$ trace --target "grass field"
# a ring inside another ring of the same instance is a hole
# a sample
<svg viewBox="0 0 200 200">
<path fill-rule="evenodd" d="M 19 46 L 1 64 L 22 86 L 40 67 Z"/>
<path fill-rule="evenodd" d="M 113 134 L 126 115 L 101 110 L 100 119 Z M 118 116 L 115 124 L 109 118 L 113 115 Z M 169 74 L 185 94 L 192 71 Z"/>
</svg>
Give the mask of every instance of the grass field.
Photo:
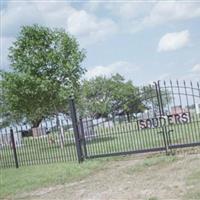
<svg viewBox="0 0 200 200">
<path fill-rule="evenodd" d="M 165 147 L 163 136 L 163 128 L 147 129 L 138 130 L 136 127 L 136 122 L 133 123 L 119 124 L 120 125 L 110 128 L 97 128 L 97 137 L 93 140 L 88 142 L 87 148 L 88 152 L 88 155 L 95 155 L 107 153 L 120 152 L 124 152 L 142 150 L 154 148 L 158 148 Z M 200 142 L 200 121 L 181 125 L 174 125 L 165 127 L 167 131 L 174 130 L 168 134 L 164 133 L 166 137 L 171 140 L 171 144 L 175 145 L 178 144 L 188 144 L 198 142 Z"/>
<path fill-rule="evenodd" d="M 0 198 L 9 200 L 14 199 L 18 199 L 37 200 L 41 199 L 45 200 L 54 199 L 68 199 L 73 200 L 78 199 L 82 200 L 89 199 L 93 199 L 97 200 L 104 199 L 137 199 L 152 200 L 173 199 L 186 200 L 191 199 L 196 200 L 200 198 L 199 188 L 200 184 L 199 180 L 200 176 L 199 166 L 200 164 L 200 154 L 192 154 L 186 151 L 186 153 L 180 153 L 174 156 L 167 156 L 164 154 L 150 154 L 131 156 L 95 159 L 91 161 L 87 161 L 81 164 L 67 163 L 57 163 L 45 165 L 29 166 L 24 166 L 18 169 L 11 168 L 1 169 Z"/>
<path fill-rule="evenodd" d="M 4 197 L 10 195 L 10 198 L 17 193 L 22 192 L 27 192 L 37 188 L 49 186 L 53 186 L 57 184 L 62 184 L 76 180 L 79 180 L 84 177 L 91 173 L 92 171 L 96 170 L 103 165 L 103 161 L 97 160 L 95 161 L 87 161 L 80 165 L 71 162 L 65 163 L 57 163 L 44 165 L 28 166 L 21 167 L 18 169 L 13 168 L 1 169 L 0 178 L 0 200 Z"/>
<path fill-rule="evenodd" d="M 151 149 L 161 148 L 165 148 L 164 138 L 168 140 L 168 144 L 174 145 L 179 144 L 187 144 L 196 143 L 200 142 L 200 121 L 199 116 L 196 116 L 191 123 L 176 125 L 167 126 L 166 129 L 160 128 L 142 129 L 138 130 L 136 121 L 128 122 L 117 123 L 111 126 L 98 125 L 94 126 L 94 136 L 86 139 L 86 148 L 88 157 L 92 156 L 96 156 L 104 154 L 144 150 Z M 56 162 L 77 161 L 77 157 L 76 153 L 75 142 L 73 132 L 65 132 L 64 139 L 64 145 L 62 149 L 60 143 L 57 130 L 44 137 L 31 137 L 22 139 L 22 146 L 17 147 L 17 153 L 19 164 L 20 166 L 27 165 Z M 1 160 L 0 167 L 15 166 L 13 154 L 13 150 L 8 146 L 4 146 L 0 151 Z M 165 131 L 163 136 L 163 130 Z M 50 142 L 52 139 L 53 143 Z"/>
</svg>

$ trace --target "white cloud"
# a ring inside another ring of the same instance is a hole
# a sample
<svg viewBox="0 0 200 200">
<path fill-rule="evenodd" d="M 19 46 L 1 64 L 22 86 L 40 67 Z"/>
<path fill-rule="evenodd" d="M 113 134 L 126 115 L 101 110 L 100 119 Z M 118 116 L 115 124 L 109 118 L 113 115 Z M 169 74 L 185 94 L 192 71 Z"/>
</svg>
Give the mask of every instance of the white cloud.
<svg viewBox="0 0 200 200">
<path fill-rule="evenodd" d="M 135 1 L 131 2 L 115 3 L 107 3 L 104 5 L 107 10 L 108 10 L 114 15 L 126 20 L 137 19 L 148 13 L 150 9 L 153 4 L 154 3 L 147 3 L 139 1 Z"/>
<path fill-rule="evenodd" d="M 98 10 L 102 4 L 103 3 L 99 1 L 95 1 L 89 0 L 90 1 L 86 1 L 85 5 L 84 3 L 84 8 L 89 11 L 94 12 Z"/>
<path fill-rule="evenodd" d="M 187 72 L 189 73 L 180 74 L 182 75 L 178 74 L 172 74 L 174 73 L 169 74 L 165 73 L 167 74 L 162 74 L 158 76 L 158 78 L 153 80 L 147 81 L 146 84 L 154 84 L 152 83 L 156 81 L 154 80 L 159 80 L 169 82 L 170 80 L 175 82 L 176 80 L 181 81 L 185 81 L 187 82 L 192 81 L 193 83 L 198 82 L 200 81 L 200 77 L 199 74 L 191 72 Z"/>
<path fill-rule="evenodd" d="M 77 9 L 65 1 L 31 1 L 25 0 L 23 1 L 8 1 L 7 7 L 1 10 L 2 14 L 2 19 L 3 35 L 7 37 L 15 36 L 18 32 L 20 26 L 29 24 L 38 23 L 43 25 L 47 25 L 51 27 L 62 27 L 79 38 L 82 44 L 85 45 L 98 42 L 107 39 L 119 30 L 128 32 L 130 31 L 134 32 L 148 27 L 175 21 L 188 19 L 198 17 L 200 17 L 200 4 L 195 2 L 161 1 L 152 1 L 148 3 L 140 2 L 122 2 L 124 3 L 117 2 L 113 3 L 109 2 L 108 3 L 89 1 L 84 4 L 82 8 Z M 112 15 L 117 16 L 116 20 L 118 24 L 111 18 L 105 17 L 101 15 L 101 17 L 96 16 L 99 12 L 110 13 L 106 16 Z M 119 25 L 122 29 L 117 29 Z"/>
<path fill-rule="evenodd" d="M 179 21 L 193 18 L 198 17 L 200 17 L 200 4 L 197 2 L 187 2 L 169 1 L 167 2 L 161 1 L 157 2 L 156 2 L 154 6 L 151 10 L 149 14 L 144 18 L 142 22 L 142 26 L 153 26 L 161 24 L 166 24 L 164 23 L 175 21 Z"/>
<path fill-rule="evenodd" d="M 171 78 L 171 74 L 169 73 L 163 73 L 165 74 L 161 74 L 158 78 L 158 80 L 169 80 Z"/>
<path fill-rule="evenodd" d="M 21 26 L 25 25 L 38 24 L 58 28 L 63 28 L 78 39 L 81 45 L 85 47 L 87 45 L 96 43 L 105 40 L 117 32 L 117 25 L 111 19 L 103 18 L 98 18 L 94 15 L 90 14 L 84 10 L 80 10 L 76 9 L 66 2 L 62 1 L 57 2 L 55 1 L 24 1 L 26 0 L 18 2 L 16 1 L 8 1 L 6 7 L 0 10 L 1 18 L 1 38 L 0 36 L 1 44 L 1 63 L 1 68 L 8 68 L 9 63 L 7 57 L 8 52 L 8 48 L 11 43 L 11 39 L 13 41 L 19 32 Z"/>
<path fill-rule="evenodd" d="M 158 24 L 163 23 L 169 21 L 176 20 L 191 19 L 189 18 L 199 17 L 200 15 L 200 5 L 199 3 L 191 2 L 184 2 L 186 3 L 175 1 L 171 1 L 167 2 L 161 1 L 159 2 L 157 2 L 151 11 L 149 15 L 145 19 L 145 23 L 152 24 Z"/>
<path fill-rule="evenodd" d="M 96 66 L 88 70 L 85 76 L 88 79 L 93 78 L 97 76 L 104 76 L 108 77 L 112 75 L 118 73 L 125 77 L 127 79 L 133 79 L 133 77 L 135 73 L 139 68 L 133 64 L 130 63 L 126 61 L 119 61 L 114 63 L 113 63 L 109 65 L 104 66 L 98 65 L 100 66 Z"/>
<path fill-rule="evenodd" d="M 196 73 L 200 73 L 200 64 L 197 64 L 193 66 L 192 71 L 192 72 Z"/>
<path fill-rule="evenodd" d="M 171 72 L 172 73 L 165 73 L 160 75 L 158 79 L 159 80 L 165 81 L 174 80 L 184 81 L 188 82 L 191 81 L 195 83 L 195 82 L 199 82 L 200 80 L 200 65 L 199 63 L 195 65 L 192 67 L 193 68 L 187 71 L 189 72 L 185 73 L 180 73 L 182 74 L 178 73 L 179 74 L 175 73 Z"/>
<path fill-rule="evenodd" d="M 16 36 L 17 33 L 22 25 L 26 25 L 30 24 L 35 23 L 38 21 L 40 21 L 40 23 L 43 23 L 43 18 L 41 15 L 41 14 L 37 8 L 34 4 L 23 1 L 19 3 L 15 2 L 8 1 L 7 6 L 7 7 L 1 10 L 1 15 L 2 31 L 2 35 L 5 37 L 12 37 Z"/>
<path fill-rule="evenodd" d="M 98 18 L 93 15 L 89 15 L 86 11 L 82 10 L 81 11 L 77 11 L 75 12 L 71 15 L 70 16 L 67 21 L 67 29 L 70 33 L 74 35 L 79 36 L 84 40 L 85 38 L 86 43 L 86 44 L 100 41 L 104 40 L 109 36 L 113 35 L 117 30 L 117 27 L 113 20 L 107 19 L 103 19 L 99 20 Z M 87 41 L 86 40 L 88 38 L 89 38 Z"/>
<path fill-rule="evenodd" d="M 72 7 L 69 3 L 62 1 L 57 2 L 55 1 L 50 1 L 46 2 L 42 1 L 22 1 L 18 2 L 14 1 L 9 1 L 6 8 L 2 9 L 1 12 L 2 19 L 1 20 L 3 29 L 2 33 L 4 37 L 11 37 L 15 36 L 19 32 L 20 26 L 25 25 L 29 25 L 35 23 L 46 25 L 52 27 L 65 28 L 69 32 L 77 37 L 81 41 L 83 45 L 98 42 L 104 40 L 108 38 L 108 36 L 113 35 L 117 30 L 117 26 L 113 20 L 105 18 L 98 18 L 84 10 L 79 10 Z"/>
<path fill-rule="evenodd" d="M 184 20 L 200 17 L 200 2 L 188 1 L 184 2 L 176 1 L 159 1 L 155 0 L 155 1 L 144 2 L 140 1 L 132 1 L 126 2 L 120 3 L 122 2 L 93 3 L 94 2 L 87 3 L 86 9 L 88 9 L 91 11 L 96 12 L 104 9 L 104 11 L 114 16 L 117 16 L 118 23 L 128 31 L 134 32 L 142 30 L 146 28 L 160 25 L 164 25 L 167 23 L 171 23 Z"/>
<path fill-rule="evenodd" d="M 189 39 L 190 35 L 188 30 L 183 30 L 185 31 L 178 32 L 168 33 L 161 37 L 161 38 L 158 45 L 158 50 L 159 52 L 164 51 L 171 51 L 176 50 L 182 48 L 188 44 L 189 43 Z"/>
<path fill-rule="evenodd" d="M 198 82 L 200 82 L 200 75 L 198 73 L 194 73 L 190 72 L 176 79 L 179 80 L 192 81 L 193 83 Z"/>
</svg>

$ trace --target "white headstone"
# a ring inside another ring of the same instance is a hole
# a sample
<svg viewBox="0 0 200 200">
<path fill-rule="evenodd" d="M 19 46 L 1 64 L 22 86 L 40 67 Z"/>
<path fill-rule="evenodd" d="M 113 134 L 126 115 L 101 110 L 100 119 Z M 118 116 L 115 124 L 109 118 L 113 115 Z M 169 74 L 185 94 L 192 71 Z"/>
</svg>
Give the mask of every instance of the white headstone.
<svg viewBox="0 0 200 200">
<path fill-rule="evenodd" d="M 10 133 L 1 133 L 0 138 L 0 146 L 3 147 L 9 145 L 10 145 Z"/>
<path fill-rule="evenodd" d="M 95 132 L 94 129 L 93 120 L 91 119 L 82 119 L 83 129 L 85 138 L 91 138 L 95 136 Z"/>
<path fill-rule="evenodd" d="M 46 128 L 44 127 L 35 127 L 37 128 L 32 128 L 33 137 L 38 137 L 46 135 Z"/>
<path fill-rule="evenodd" d="M 0 145 L 1 147 L 5 146 L 9 146 L 12 145 L 11 140 L 11 134 L 9 133 L 4 133 L 0 135 Z M 22 133 L 20 132 L 13 132 L 15 144 L 16 147 L 20 147 L 22 144 Z"/>
<path fill-rule="evenodd" d="M 200 105 L 200 104 L 196 103 L 195 105 L 196 113 L 199 114 L 200 114 L 200 107 L 199 109 Z"/>
<path fill-rule="evenodd" d="M 20 147 L 22 144 L 22 133 L 20 132 L 16 132 L 12 133 L 14 134 L 15 145 L 16 147 Z"/>
</svg>

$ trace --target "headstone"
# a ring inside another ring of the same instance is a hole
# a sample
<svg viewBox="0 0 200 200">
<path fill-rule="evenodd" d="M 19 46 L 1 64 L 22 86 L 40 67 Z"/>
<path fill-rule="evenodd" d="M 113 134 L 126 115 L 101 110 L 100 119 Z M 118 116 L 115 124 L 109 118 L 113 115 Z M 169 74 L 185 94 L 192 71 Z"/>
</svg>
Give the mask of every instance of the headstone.
<svg viewBox="0 0 200 200">
<path fill-rule="evenodd" d="M 199 114 L 200 114 L 200 104 L 196 103 L 195 105 L 196 113 Z"/>
<path fill-rule="evenodd" d="M 95 133 L 94 128 L 93 119 L 89 118 L 90 119 L 86 118 L 88 119 L 82 119 L 82 123 L 83 127 L 84 135 L 86 139 L 89 138 L 87 139 L 91 139 L 95 137 Z"/>
<path fill-rule="evenodd" d="M 22 133 L 20 132 L 13 132 L 14 136 L 15 144 L 16 147 L 20 147 L 22 144 Z"/>
<path fill-rule="evenodd" d="M 10 145 L 10 133 L 1 133 L 0 136 L 0 147 L 4 147 L 5 146 Z"/>
<path fill-rule="evenodd" d="M 35 127 L 37 128 L 32 128 L 33 137 L 39 137 L 45 135 L 46 135 L 46 128 L 42 127 Z"/>
<path fill-rule="evenodd" d="M 0 134 L 0 147 L 8 146 L 12 145 L 11 142 L 11 137 L 10 133 L 4 133 Z M 15 144 L 16 147 L 20 147 L 22 144 L 22 133 L 20 132 L 13 132 Z"/>
<path fill-rule="evenodd" d="M 106 128 L 109 128 L 114 126 L 113 121 L 106 121 L 102 123 L 105 125 L 102 125 Z"/>
<path fill-rule="evenodd" d="M 62 149 L 64 146 L 64 130 L 62 125 L 61 120 L 59 116 L 57 116 L 56 121 L 56 122 L 58 129 L 59 142 Z"/>
</svg>

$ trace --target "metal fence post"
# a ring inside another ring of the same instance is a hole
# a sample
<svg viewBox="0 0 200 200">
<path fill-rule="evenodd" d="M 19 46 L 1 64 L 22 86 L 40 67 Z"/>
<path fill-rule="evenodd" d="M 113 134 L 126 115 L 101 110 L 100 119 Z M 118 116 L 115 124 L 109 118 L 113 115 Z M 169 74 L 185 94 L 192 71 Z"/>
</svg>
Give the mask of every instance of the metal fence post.
<svg viewBox="0 0 200 200">
<path fill-rule="evenodd" d="M 12 127 L 10 130 L 11 142 L 14 156 L 15 164 L 16 168 L 19 168 L 18 160 L 17 155 L 15 141 Z"/>
<path fill-rule="evenodd" d="M 164 126 L 164 130 L 166 137 L 167 148 L 167 154 L 171 153 L 171 150 L 169 147 L 171 143 L 170 132 L 172 131 L 168 131 L 166 125 Z M 163 96 L 160 86 L 160 81 L 158 81 L 158 86 L 160 98 L 160 103 L 163 117 L 165 115 L 163 103 L 162 94 Z M 170 152 L 168 152 L 169 151 L 170 149 Z"/>
<path fill-rule="evenodd" d="M 83 144 L 84 156 L 86 159 L 87 155 L 87 151 L 86 142 L 84 131 L 83 122 L 81 117 L 79 118 L 80 126 L 81 136 L 81 140 L 82 142 L 81 143 Z"/>
<path fill-rule="evenodd" d="M 156 91 L 156 95 L 158 103 L 159 110 L 159 114 L 161 118 L 164 114 L 164 111 L 162 101 L 162 96 L 160 88 L 160 84 L 158 80 L 157 84 L 156 82 L 154 82 Z M 162 131 L 161 131 L 163 135 L 163 137 L 165 148 L 166 153 L 168 156 L 168 149 L 169 149 L 167 140 L 166 133 L 167 129 L 166 131 L 166 126 L 162 127 L 164 126 L 160 127 L 162 128 Z"/>
<path fill-rule="evenodd" d="M 78 157 L 78 161 L 79 163 L 83 161 L 84 157 L 83 158 L 83 153 L 82 151 L 79 131 L 78 124 L 77 116 L 76 111 L 74 100 L 73 98 L 70 98 L 69 103 L 71 116 L 74 133 L 76 146 L 76 148 Z"/>
</svg>

